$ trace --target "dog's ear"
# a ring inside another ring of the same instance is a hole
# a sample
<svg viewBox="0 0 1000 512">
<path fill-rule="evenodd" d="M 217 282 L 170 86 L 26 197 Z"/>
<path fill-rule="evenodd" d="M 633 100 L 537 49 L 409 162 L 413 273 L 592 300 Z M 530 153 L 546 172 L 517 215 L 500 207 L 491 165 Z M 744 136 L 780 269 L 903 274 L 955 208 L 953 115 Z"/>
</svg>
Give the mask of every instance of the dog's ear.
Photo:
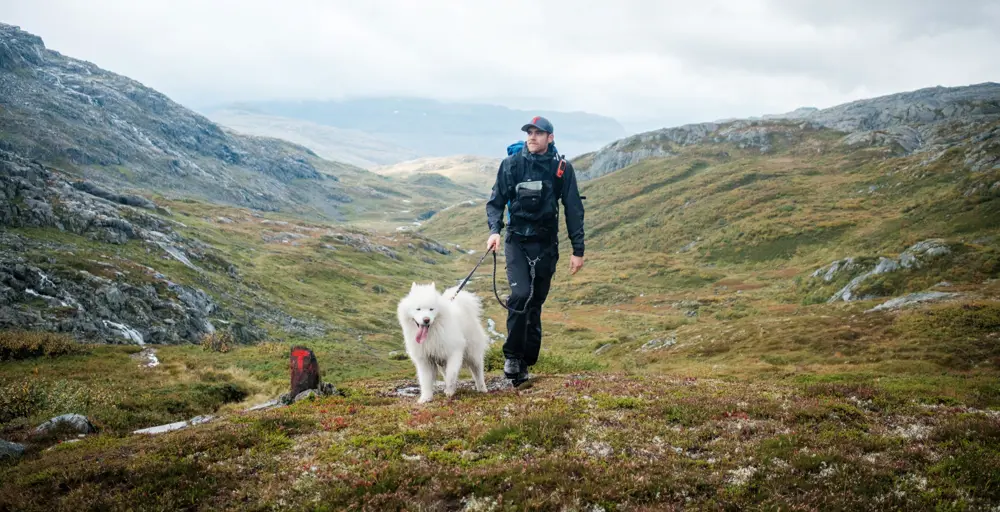
<svg viewBox="0 0 1000 512">
<path fill-rule="evenodd" d="M 436 284 L 433 280 L 430 284 L 431 287 L 436 290 Z"/>
<path fill-rule="evenodd" d="M 411 290 L 415 289 L 417 285 L 415 284 L 417 283 L 413 282 L 412 281 Z"/>
</svg>

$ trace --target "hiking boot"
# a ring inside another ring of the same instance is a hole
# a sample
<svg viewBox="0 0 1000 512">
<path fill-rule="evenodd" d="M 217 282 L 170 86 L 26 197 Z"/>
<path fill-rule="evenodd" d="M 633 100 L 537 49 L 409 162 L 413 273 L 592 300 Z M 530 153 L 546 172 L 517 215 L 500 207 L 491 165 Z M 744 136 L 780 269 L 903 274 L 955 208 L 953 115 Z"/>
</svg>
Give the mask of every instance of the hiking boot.
<svg viewBox="0 0 1000 512">
<path fill-rule="evenodd" d="M 522 360 L 509 358 L 505 360 L 504 371 L 505 376 L 515 387 L 526 381 L 529 378 L 527 369 Z"/>
<path fill-rule="evenodd" d="M 515 378 L 519 374 L 521 373 L 521 369 L 522 365 L 520 360 L 512 358 L 506 358 L 504 366 L 504 373 L 506 378 L 511 379 Z"/>
</svg>

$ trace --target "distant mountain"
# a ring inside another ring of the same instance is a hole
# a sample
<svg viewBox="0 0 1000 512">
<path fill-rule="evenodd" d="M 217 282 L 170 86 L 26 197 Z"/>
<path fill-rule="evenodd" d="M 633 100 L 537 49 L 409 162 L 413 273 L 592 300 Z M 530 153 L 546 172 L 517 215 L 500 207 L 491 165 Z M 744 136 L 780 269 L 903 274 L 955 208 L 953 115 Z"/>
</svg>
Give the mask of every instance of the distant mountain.
<svg viewBox="0 0 1000 512">
<path fill-rule="evenodd" d="M 299 119 L 336 128 L 361 131 L 399 146 L 412 149 L 422 156 L 446 156 L 458 154 L 469 154 L 490 157 L 503 157 L 508 144 L 523 137 L 520 127 L 535 114 L 547 117 L 555 126 L 557 147 L 562 153 L 571 156 L 595 150 L 627 134 L 625 128 L 613 118 L 581 112 L 533 111 L 517 110 L 495 105 L 444 102 L 417 98 L 369 98 L 338 101 L 280 101 L 248 102 L 204 108 L 204 114 L 210 117 L 221 111 L 238 110 L 263 115 Z"/>
<path fill-rule="evenodd" d="M 136 81 L 46 48 L 41 38 L 10 25 L 0 24 L 0 149 L 43 164 L 75 178 L 93 181 L 113 190 L 132 188 L 166 196 L 198 198 L 209 201 L 336 220 L 376 218 L 390 222 L 411 222 L 416 215 L 385 218 L 387 212 L 397 212 L 399 200 L 411 200 L 412 211 L 436 209 L 469 197 L 468 191 L 457 187 L 429 187 L 416 183 L 399 183 L 348 164 L 321 159 L 314 151 L 283 140 L 239 134 L 218 125 Z"/>
<path fill-rule="evenodd" d="M 421 155 L 414 150 L 397 145 L 390 141 L 359 130 L 338 128 L 299 119 L 267 115 L 240 110 L 214 110 L 207 115 L 211 120 L 240 132 L 253 135 L 280 138 L 306 147 L 325 159 L 342 162 L 368 169 L 379 166 L 417 158 Z"/>
<path fill-rule="evenodd" d="M 345 163 L 326 161 L 302 146 L 274 138 L 243 135 L 219 126 L 140 83 L 46 48 L 40 38 L 10 25 L 0 24 L 0 333 L 11 329 L 68 333 L 81 340 L 141 344 L 196 343 L 223 333 L 239 343 L 258 341 L 281 332 L 316 337 L 328 330 L 351 334 L 368 333 L 385 318 L 386 301 L 368 311 L 362 304 L 374 294 L 386 300 L 386 290 L 403 293 L 402 284 L 455 252 L 430 240 L 406 232 L 439 210 L 479 195 L 478 191 L 440 176 L 385 177 Z M 392 232 L 392 236 L 377 235 L 374 228 Z M 301 292 L 315 286 L 311 299 Z"/>
<path fill-rule="evenodd" d="M 454 182 L 471 186 L 484 196 L 488 196 L 493 184 L 501 158 L 489 158 L 470 155 L 459 155 L 448 157 L 433 157 L 416 159 L 385 166 L 373 168 L 373 172 L 387 176 L 399 176 L 404 177 L 437 174 L 448 178 Z"/>
</svg>

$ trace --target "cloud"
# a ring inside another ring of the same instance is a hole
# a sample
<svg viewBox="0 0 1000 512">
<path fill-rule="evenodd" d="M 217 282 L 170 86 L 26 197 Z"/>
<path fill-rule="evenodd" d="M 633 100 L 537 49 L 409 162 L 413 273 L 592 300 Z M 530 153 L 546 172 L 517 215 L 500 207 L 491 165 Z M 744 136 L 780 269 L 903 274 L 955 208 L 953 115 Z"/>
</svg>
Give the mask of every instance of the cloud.
<svg viewBox="0 0 1000 512">
<path fill-rule="evenodd" d="M 892 0 L 841 0 L 837 2 L 788 0 L 670 2 L 629 0 L 610 2 L 513 0 L 502 4 L 437 0 L 351 2 L 308 0 L 269 1 L 37 0 L 30 2 L 0 0 L 4 20 L 42 36 L 48 47 L 129 76 L 188 104 L 279 98 L 338 98 L 348 96 L 401 95 L 464 101 L 493 101 L 514 107 L 580 110 L 664 125 L 791 110 L 800 106 L 825 107 L 860 98 L 937 85 L 959 85 L 994 80 L 1000 75 L 1000 31 L 1000 9 L 995 2 Z"/>
</svg>

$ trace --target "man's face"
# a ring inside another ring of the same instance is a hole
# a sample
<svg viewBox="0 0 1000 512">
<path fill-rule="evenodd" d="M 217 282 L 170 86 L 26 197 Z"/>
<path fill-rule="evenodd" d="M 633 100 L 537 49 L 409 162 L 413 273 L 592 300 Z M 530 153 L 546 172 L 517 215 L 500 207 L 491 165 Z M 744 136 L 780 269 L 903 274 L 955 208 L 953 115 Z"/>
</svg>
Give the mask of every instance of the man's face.
<svg viewBox="0 0 1000 512">
<path fill-rule="evenodd" d="M 544 153 L 547 151 L 548 146 L 554 139 L 553 135 L 547 132 L 532 127 L 527 129 L 527 135 L 526 144 L 530 152 L 539 154 Z"/>
</svg>

